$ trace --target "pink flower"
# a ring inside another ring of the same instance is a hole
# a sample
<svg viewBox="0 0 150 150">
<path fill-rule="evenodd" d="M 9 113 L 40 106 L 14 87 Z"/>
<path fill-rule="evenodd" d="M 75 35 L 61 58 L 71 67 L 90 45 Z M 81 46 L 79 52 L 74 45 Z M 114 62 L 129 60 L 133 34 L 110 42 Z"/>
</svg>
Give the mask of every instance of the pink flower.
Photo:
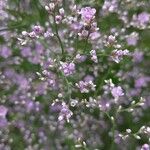
<svg viewBox="0 0 150 150">
<path fill-rule="evenodd" d="M 150 18 L 150 14 L 147 13 L 147 12 L 143 12 L 139 14 L 138 17 L 138 21 L 142 24 L 147 24 L 149 22 Z"/>
<path fill-rule="evenodd" d="M 89 7 L 85 7 L 83 8 L 82 8 L 80 12 L 81 16 L 84 21 L 89 22 L 93 19 L 96 12 L 96 9 L 94 8 Z"/>
<path fill-rule="evenodd" d="M 69 63 L 63 62 L 59 62 L 61 63 L 60 70 L 64 72 L 63 73 L 67 76 L 72 75 L 74 72 L 75 74 L 75 64 L 73 62 Z"/>
<path fill-rule="evenodd" d="M 91 56 L 91 60 L 95 62 L 96 63 L 98 63 L 98 60 L 97 55 L 95 50 L 91 50 L 90 52 Z"/>
<path fill-rule="evenodd" d="M 127 49 L 125 50 L 119 50 L 115 49 L 117 50 L 113 50 L 111 58 L 113 58 L 111 59 L 117 63 L 119 63 L 123 58 L 123 56 L 125 56 L 129 55 L 129 51 Z"/>
<path fill-rule="evenodd" d="M 61 121 L 65 120 L 66 119 L 68 123 L 69 121 L 69 120 L 73 114 L 72 112 L 66 104 L 67 103 L 62 103 L 62 107 L 59 114 L 58 120 Z"/>
<path fill-rule="evenodd" d="M 113 87 L 111 92 L 112 96 L 116 99 L 120 98 L 119 97 L 124 95 L 122 88 L 119 86 L 117 87 Z"/>
<path fill-rule="evenodd" d="M 144 144 L 141 149 L 142 150 L 150 150 L 150 146 L 148 144 Z"/>
</svg>

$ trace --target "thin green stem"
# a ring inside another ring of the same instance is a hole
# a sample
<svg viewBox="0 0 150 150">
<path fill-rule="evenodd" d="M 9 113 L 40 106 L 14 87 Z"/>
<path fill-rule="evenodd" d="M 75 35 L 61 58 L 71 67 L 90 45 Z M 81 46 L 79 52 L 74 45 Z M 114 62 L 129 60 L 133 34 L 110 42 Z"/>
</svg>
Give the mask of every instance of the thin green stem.
<svg viewBox="0 0 150 150">
<path fill-rule="evenodd" d="M 69 85 L 71 85 L 68 80 L 67 78 L 61 70 L 60 69 L 60 73 L 63 78 L 64 78 L 67 88 L 67 94 L 66 94 L 69 99 L 71 99 L 71 95 L 72 91 L 71 90 L 71 86 Z M 61 65 L 59 59 L 57 59 L 57 63 L 60 65 Z"/>
<path fill-rule="evenodd" d="M 67 94 L 69 99 L 71 99 L 71 89 L 70 84 L 67 78 L 61 70 L 61 75 L 62 75 L 66 83 L 67 87 Z"/>
<path fill-rule="evenodd" d="M 106 114 L 107 118 L 108 117 L 111 122 L 112 126 L 111 130 L 112 134 L 112 140 L 110 150 L 114 150 L 114 146 L 115 142 L 114 143 L 115 133 L 115 129 L 116 125 L 115 122 L 116 114 L 115 112 L 115 117 L 111 116 L 113 117 L 110 116 L 108 112 L 104 112 L 102 113 Z"/>
<path fill-rule="evenodd" d="M 87 48 L 88 41 L 90 34 L 90 32 L 89 32 L 87 37 L 86 38 L 85 42 L 84 51 L 85 52 Z"/>
<path fill-rule="evenodd" d="M 75 51 L 73 55 L 73 59 L 76 55 L 78 50 L 78 41 L 79 37 L 77 33 L 75 45 Z"/>
<path fill-rule="evenodd" d="M 104 82 L 108 76 L 111 70 L 111 68 L 110 66 L 107 70 L 106 74 L 104 75 L 101 81 L 101 82 L 98 87 L 94 94 L 94 96 L 97 96 L 98 94 L 101 90 L 104 83 Z"/>
<path fill-rule="evenodd" d="M 7 31 L 14 29 L 17 29 L 18 27 L 22 27 L 22 28 L 26 25 L 20 25 L 16 26 L 12 26 L 8 27 L 0 28 L 0 32 Z"/>
<path fill-rule="evenodd" d="M 111 150 L 114 150 L 114 145 L 115 143 L 114 144 L 115 132 L 115 128 L 116 124 L 115 126 L 115 120 L 114 119 L 110 119 L 112 120 L 112 137 Z"/>
<path fill-rule="evenodd" d="M 55 13 L 54 11 L 53 18 L 55 30 L 55 33 L 61 48 L 62 54 L 62 59 L 65 60 L 65 56 L 64 47 L 62 42 L 58 31 L 58 27 L 56 21 Z"/>
</svg>

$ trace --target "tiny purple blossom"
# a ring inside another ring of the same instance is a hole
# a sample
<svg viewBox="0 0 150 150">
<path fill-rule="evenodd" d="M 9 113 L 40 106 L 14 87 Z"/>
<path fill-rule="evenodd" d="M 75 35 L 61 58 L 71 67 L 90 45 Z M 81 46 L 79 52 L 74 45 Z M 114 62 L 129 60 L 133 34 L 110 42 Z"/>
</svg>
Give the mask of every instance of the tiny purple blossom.
<svg viewBox="0 0 150 150">
<path fill-rule="evenodd" d="M 52 105 L 50 107 L 51 111 L 54 112 L 60 112 L 63 106 L 61 101 L 60 103 L 59 101 L 57 102 L 52 103 Z"/>
<path fill-rule="evenodd" d="M 77 54 L 75 57 L 75 60 L 78 62 L 84 62 L 86 60 L 86 56 L 84 55 Z"/>
<path fill-rule="evenodd" d="M 82 8 L 80 12 L 81 16 L 84 21 L 89 22 L 93 19 L 96 12 L 96 9 L 94 8 L 89 7 L 85 7 L 83 8 Z"/>
<path fill-rule="evenodd" d="M 95 62 L 96 63 L 98 63 L 98 60 L 97 55 L 95 50 L 91 50 L 90 52 L 91 56 L 91 60 Z"/>
<path fill-rule="evenodd" d="M 56 24 L 60 24 L 62 20 L 62 16 L 61 15 L 57 15 L 55 18 L 56 22 Z"/>
<path fill-rule="evenodd" d="M 43 33 L 43 28 L 40 26 L 35 26 L 34 25 L 33 30 L 36 34 L 40 34 Z"/>
<path fill-rule="evenodd" d="M 54 35 L 51 29 L 50 28 L 44 33 L 44 37 L 47 38 L 53 37 Z"/>
<path fill-rule="evenodd" d="M 150 146 L 148 144 L 144 144 L 141 149 L 142 150 L 150 150 Z"/>
<path fill-rule="evenodd" d="M 65 103 L 62 103 L 62 107 L 59 114 L 58 120 L 61 121 L 65 120 L 65 119 L 69 122 L 70 117 L 74 114 L 72 112 Z"/>
<path fill-rule="evenodd" d="M 112 1 L 108 0 L 105 0 L 103 6 L 102 7 L 103 13 L 104 15 L 109 13 L 110 11 L 110 13 L 115 12 L 117 11 L 118 7 L 118 1 L 116 0 L 110 0 Z"/>
<path fill-rule="evenodd" d="M 94 81 L 89 80 L 91 81 L 79 81 L 79 83 L 76 83 L 76 85 L 79 89 L 81 93 L 89 93 L 91 91 L 95 91 L 95 90 L 96 85 L 92 82 Z"/>
<path fill-rule="evenodd" d="M 37 36 L 37 34 L 33 31 L 29 33 L 28 34 L 30 38 L 36 38 Z"/>
<path fill-rule="evenodd" d="M 114 61 L 117 63 L 118 63 L 122 60 L 123 56 L 129 55 L 129 51 L 127 50 L 115 50 L 112 52 L 112 56 L 111 57 L 113 60 Z"/>
<path fill-rule="evenodd" d="M 60 70 L 64 72 L 63 73 L 67 76 L 72 75 L 75 71 L 75 64 L 73 62 L 69 63 L 63 62 L 59 62 L 61 63 Z"/>
<path fill-rule="evenodd" d="M 147 24 L 150 20 L 150 14 L 147 13 L 147 12 L 143 12 L 139 14 L 137 20 L 138 18 L 138 21 L 142 24 Z"/>
<path fill-rule="evenodd" d="M 112 96 L 117 100 L 118 98 L 124 95 L 122 88 L 119 86 L 117 87 L 113 87 L 111 91 Z"/>
</svg>

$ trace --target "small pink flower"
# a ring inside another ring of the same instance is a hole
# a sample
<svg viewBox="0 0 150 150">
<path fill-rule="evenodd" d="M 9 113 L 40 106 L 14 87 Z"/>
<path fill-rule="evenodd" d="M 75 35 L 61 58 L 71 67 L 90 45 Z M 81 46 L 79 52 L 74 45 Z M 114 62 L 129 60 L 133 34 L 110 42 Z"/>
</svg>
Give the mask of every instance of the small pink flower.
<svg viewBox="0 0 150 150">
<path fill-rule="evenodd" d="M 147 24 L 149 22 L 150 18 L 150 14 L 147 13 L 147 12 L 143 12 L 139 14 L 137 20 L 138 18 L 138 21 L 142 24 Z"/>
<path fill-rule="evenodd" d="M 119 86 L 117 87 L 113 87 L 111 92 L 112 96 L 116 99 L 120 98 L 119 97 L 124 95 L 122 88 Z"/>
<path fill-rule="evenodd" d="M 141 149 L 142 150 L 150 150 L 150 146 L 148 144 L 144 144 Z"/>
<path fill-rule="evenodd" d="M 94 8 L 89 7 L 85 7 L 83 8 L 82 8 L 80 12 L 81 16 L 84 21 L 89 22 L 93 19 L 96 12 L 96 9 Z"/>
</svg>

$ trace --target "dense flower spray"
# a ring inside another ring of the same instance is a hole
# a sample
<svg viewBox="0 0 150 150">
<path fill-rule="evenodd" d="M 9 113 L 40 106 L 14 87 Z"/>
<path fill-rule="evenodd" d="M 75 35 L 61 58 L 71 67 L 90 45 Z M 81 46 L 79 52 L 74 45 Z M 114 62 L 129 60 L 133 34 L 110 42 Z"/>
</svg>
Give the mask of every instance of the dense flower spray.
<svg viewBox="0 0 150 150">
<path fill-rule="evenodd" d="M 129 149 L 138 150 L 150 150 L 150 126 L 149 121 L 150 95 L 149 87 L 150 79 L 149 64 L 150 66 L 149 40 L 150 16 L 149 1 L 143 0 L 139 1 L 129 0 L 124 1 L 120 0 L 108 0 L 98 1 L 90 0 L 86 1 L 78 0 L 36 0 L 16 1 L 0 0 L 0 104 L 0 150 L 9 150 L 13 149 L 18 150 L 85 150 L 125 150 Z"/>
</svg>

